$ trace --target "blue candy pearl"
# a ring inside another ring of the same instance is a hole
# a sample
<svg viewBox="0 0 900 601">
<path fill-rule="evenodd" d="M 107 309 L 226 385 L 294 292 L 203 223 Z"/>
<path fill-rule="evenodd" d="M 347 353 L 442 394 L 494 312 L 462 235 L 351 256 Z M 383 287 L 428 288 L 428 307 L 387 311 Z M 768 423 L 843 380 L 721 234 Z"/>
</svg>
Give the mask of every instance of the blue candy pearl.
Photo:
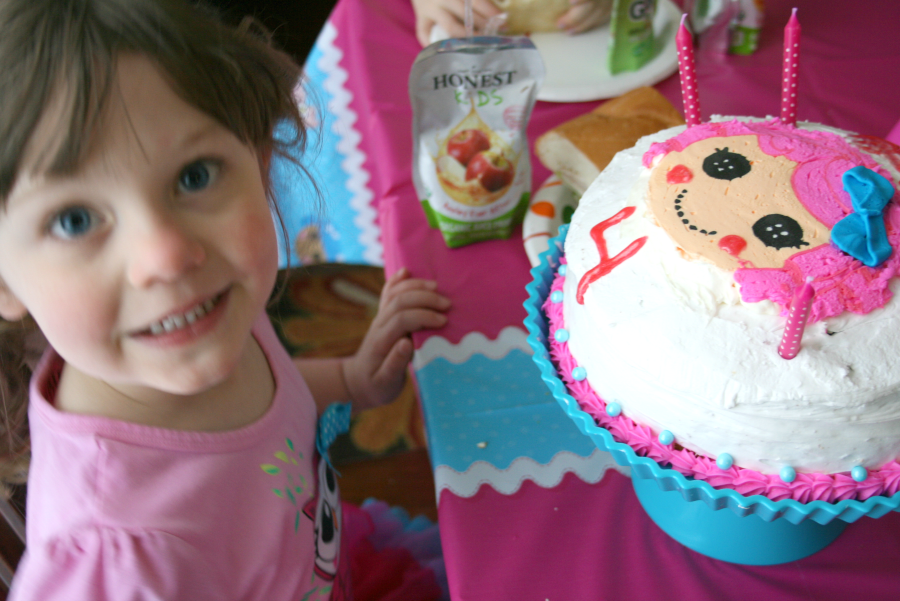
<svg viewBox="0 0 900 601">
<path fill-rule="evenodd" d="M 780 469 L 779 475 L 782 481 L 789 483 L 793 482 L 796 478 L 796 470 L 790 466 L 786 466 Z"/>
<path fill-rule="evenodd" d="M 851 471 L 851 476 L 855 482 L 861 482 L 865 481 L 868 475 L 867 469 L 862 466 L 854 466 Z"/>
<path fill-rule="evenodd" d="M 622 409 L 620 404 L 616 402 L 611 402 L 607 404 L 606 409 L 607 414 L 612 417 L 616 417 L 621 414 Z"/>
<path fill-rule="evenodd" d="M 569 333 L 566 329 L 560 328 L 555 331 L 554 336 L 556 341 L 561 343 L 566 342 L 569 338 Z"/>
<path fill-rule="evenodd" d="M 555 303 L 561 302 L 563 299 L 563 295 L 562 291 L 558 290 L 554 291 L 553 291 L 550 297 L 551 301 Z"/>
<path fill-rule="evenodd" d="M 725 470 L 729 469 L 733 465 L 734 461 L 732 456 L 728 453 L 723 453 L 718 456 L 716 460 L 716 464 L 720 469 Z"/>
<path fill-rule="evenodd" d="M 674 435 L 671 431 L 667 430 L 663 430 L 658 437 L 659 442 L 664 445 L 670 445 L 674 440 Z"/>
<path fill-rule="evenodd" d="M 586 371 L 584 367 L 579 366 L 573 369 L 571 373 L 572 378 L 577 381 L 583 381 L 586 377 Z"/>
<path fill-rule="evenodd" d="M 562 276 L 566 275 L 567 269 L 567 264 L 566 266 L 565 264 L 560 266 L 558 270 L 558 274 Z"/>
</svg>

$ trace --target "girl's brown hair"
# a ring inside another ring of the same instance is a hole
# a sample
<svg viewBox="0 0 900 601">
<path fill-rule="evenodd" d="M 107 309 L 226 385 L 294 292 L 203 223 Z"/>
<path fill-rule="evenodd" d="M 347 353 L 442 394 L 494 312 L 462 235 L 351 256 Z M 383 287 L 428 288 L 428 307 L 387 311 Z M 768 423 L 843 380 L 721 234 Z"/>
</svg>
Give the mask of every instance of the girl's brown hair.
<svg viewBox="0 0 900 601">
<path fill-rule="evenodd" d="M 287 55 L 274 49 L 265 33 L 248 20 L 237 29 L 224 25 L 210 9 L 182 0 L 0 0 L 0 212 L 24 167 L 22 159 L 36 129 L 51 107 L 61 127 L 56 140 L 36 150 L 38 159 L 30 168 L 47 174 L 63 176 L 74 172 L 85 158 L 102 120 L 115 78 L 118 56 L 135 53 L 153 61 L 176 93 L 188 103 L 217 120 L 243 142 L 256 150 L 265 168 L 272 155 L 299 156 L 306 144 L 306 130 L 293 92 L 300 79 L 300 67 Z M 11 482 L 24 477 L 23 460 L 27 458 L 27 434 L 26 411 L 31 363 L 26 341 L 40 335 L 28 320 L 21 323 L 0 323 L 0 478 Z M 278 212 L 266 177 L 266 191 L 273 209 Z"/>
</svg>

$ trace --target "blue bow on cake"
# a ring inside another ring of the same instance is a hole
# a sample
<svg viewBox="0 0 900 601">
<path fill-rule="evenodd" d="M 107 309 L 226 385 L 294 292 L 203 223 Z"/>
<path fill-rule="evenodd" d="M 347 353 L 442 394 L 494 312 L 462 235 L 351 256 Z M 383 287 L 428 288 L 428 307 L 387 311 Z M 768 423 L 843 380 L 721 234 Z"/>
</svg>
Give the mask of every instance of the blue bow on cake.
<svg viewBox="0 0 900 601">
<path fill-rule="evenodd" d="M 831 232 L 831 240 L 839 249 L 857 259 L 869 267 L 876 267 L 888 259 L 893 251 L 887 237 L 883 216 L 883 210 L 894 194 L 894 190 L 889 180 L 862 165 L 845 171 L 842 177 L 844 190 L 850 195 L 854 212 L 849 214 L 834 225 Z"/>
</svg>

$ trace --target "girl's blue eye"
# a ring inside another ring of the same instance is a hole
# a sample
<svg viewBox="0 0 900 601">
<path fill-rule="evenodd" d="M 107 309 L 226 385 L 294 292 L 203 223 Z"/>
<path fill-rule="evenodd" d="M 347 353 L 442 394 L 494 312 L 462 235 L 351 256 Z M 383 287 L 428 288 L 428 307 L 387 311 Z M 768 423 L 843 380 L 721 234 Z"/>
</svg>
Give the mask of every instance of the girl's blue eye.
<svg viewBox="0 0 900 601">
<path fill-rule="evenodd" d="M 89 210 L 83 207 L 72 207 L 63 210 L 55 216 L 53 223 L 51 225 L 51 232 L 53 235 L 63 239 L 72 239 L 83 236 L 89 232 L 95 224 L 95 215 Z"/>
<path fill-rule="evenodd" d="M 178 186 L 181 191 L 189 193 L 201 191 L 211 184 L 218 172 L 219 168 L 218 164 L 209 160 L 199 160 L 190 164 L 183 168 L 178 177 Z"/>
</svg>

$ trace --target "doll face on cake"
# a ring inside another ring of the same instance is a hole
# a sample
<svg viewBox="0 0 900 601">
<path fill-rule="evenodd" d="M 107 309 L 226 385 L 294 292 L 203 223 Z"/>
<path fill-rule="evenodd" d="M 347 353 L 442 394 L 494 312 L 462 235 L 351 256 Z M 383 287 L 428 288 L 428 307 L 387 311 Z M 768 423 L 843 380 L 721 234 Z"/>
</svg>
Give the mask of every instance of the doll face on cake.
<svg viewBox="0 0 900 601">
<path fill-rule="evenodd" d="M 781 268 L 788 257 L 800 251 L 816 247 L 829 242 L 829 229 L 810 214 L 796 196 L 790 179 L 798 164 L 785 157 L 770 156 L 761 150 L 756 134 L 723 137 L 717 136 L 694 142 L 680 151 L 669 152 L 661 160 L 650 179 L 650 207 L 658 223 L 690 258 L 701 258 L 729 271 L 742 267 Z"/>
</svg>

